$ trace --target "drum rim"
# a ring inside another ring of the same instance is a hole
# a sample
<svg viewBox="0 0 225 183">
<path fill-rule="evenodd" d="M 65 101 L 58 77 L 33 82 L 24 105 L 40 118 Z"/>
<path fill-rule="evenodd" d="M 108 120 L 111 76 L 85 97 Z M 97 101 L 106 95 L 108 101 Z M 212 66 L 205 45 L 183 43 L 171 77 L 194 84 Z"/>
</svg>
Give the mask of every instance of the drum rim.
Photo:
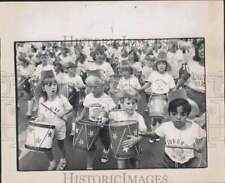
<svg viewBox="0 0 225 183">
<path fill-rule="evenodd" d="M 54 125 L 46 124 L 35 122 L 37 123 L 33 122 L 29 122 L 29 125 L 32 126 L 46 128 L 50 129 L 54 129 L 57 127 Z"/>
<path fill-rule="evenodd" d="M 76 122 L 77 124 L 88 125 L 95 126 L 99 126 L 99 123 L 94 121 L 88 120 L 81 120 Z"/>
<path fill-rule="evenodd" d="M 114 126 L 116 124 L 126 122 L 134 122 L 132 123 L 127 125 L 136 124 L 138 124 L 138 121 L 136 120 L 123 120 L 117 121 L 111 120 L 113 121 L 109 121 L 111 122 L 107 125 L 110 126 Z"/>
<path fill-rule="evenodd" d="M 52 147 L 50 148 L 38 147 L 32 146 L 25 144 L 25 148 L 32 150 L 39 151 L 43 151 L 44 152 L 49 151 L 53 148 Z"/>
</svg>

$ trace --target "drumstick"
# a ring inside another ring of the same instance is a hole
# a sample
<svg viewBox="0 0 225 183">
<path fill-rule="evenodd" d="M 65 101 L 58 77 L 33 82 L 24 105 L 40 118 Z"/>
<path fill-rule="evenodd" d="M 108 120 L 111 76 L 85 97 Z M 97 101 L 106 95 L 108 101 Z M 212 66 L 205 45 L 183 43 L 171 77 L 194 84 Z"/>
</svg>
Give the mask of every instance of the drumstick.
<svg viewBox="0 0 225 183">
<path fill-rule="evenodd" d="M 40 104 L 43 106 L 51 112 L 56 116 L 61 119 L 65 122 L 67 122 L 65 119 L 57 115 L 57 114 L 44 104 L 42 103 Z"/>
<path fill-rule="evenodd" d="M 190 149 L 195 150 L 194 147 L 188 146 L 184 146 L 170 145 L 166 145 L 167 148 L 173 148 L 186 149 Z"/>
</svg>

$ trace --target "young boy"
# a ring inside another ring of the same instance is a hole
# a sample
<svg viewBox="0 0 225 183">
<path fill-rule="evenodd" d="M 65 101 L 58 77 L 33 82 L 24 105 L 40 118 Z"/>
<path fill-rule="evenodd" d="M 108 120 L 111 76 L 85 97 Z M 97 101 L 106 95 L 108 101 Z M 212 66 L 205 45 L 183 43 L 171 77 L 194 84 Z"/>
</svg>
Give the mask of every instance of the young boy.
<svg viewBox="0 0 225 183">
<path fill-rule="evenodd" d="M 83 104 L 84 108 L 81 113 L 77 118 L 76 121 L 78 121 L 82 120 L 85 116 L 85 114 L 89 113 L 88 118 L 89 120 L 93 122 L 97 122 L 102 121 L 102 117 L 101 114 L 104 113 L 106 114 L 116 106 L 111 97 L 104 93 L 104 87 L 105 81 L 101 74 L 100 73 L 96 73 L 96 75 L 89 75 L 87 79 L 86 78 L 86 83 L 90 90 L 90 93 L 85 97 L 84 102 Z M 100 131 L 99 136 L 104 146 L 103 153 L 101 160 L 102 163 L 106 163 L 108 160 L 109 147 L 110 143 L 108 128 L 105 126 L 100 129 Z M 93 169 L 93 162 L 94 158 L 92 153 L 88 151 L 87 156 L 87 169 Z"/>
<path fill-rule="evenodd" d="M 144 119 L 139 113 L 135 111 L 137 107 L 138 97 L 138 96 L 135 90 L 130 89 L 122 94 L 121 97 L 120 102 L 121 100 L 121 106 L 122 110 L 118 113 L 112 112 L 110 113 L 109 118 L 111 121 L 129 121 L 129 120 L 138 122 L 138 131 L 146 131 L 147 129 L 146 125 L 145 124 Z M 131 167 L 132 168 L 139 168 L 139 163 L 138 154 L 137 152 L 136 156 L 128 158 L 121 157 L 116 157 L 117 159 L 117 165 L 118 169 L 122 169 Z M 142 140 L 142 136 L 129 136 L 129 139 L 122 142 L 122 146 L 125 148 L 130 148 L 137 144 Z"/>
<path fill-rule="evenodd" d="M 143 136 L 147 136 L 154 139 L 157 138 L 165 138 L 165 150 L 163 159 L 162 163 L 163 167 L 168 168 L 176 168 L 197 167 L 196 163 L 198 160 L 196 152 L 202 152 L 206 145 L 206 131 L 202 129 L 199 125 L 192 121 L 188 119 L 188 115 L 190 114 L 191 110 L 191 106 L 187 99 L 186 93 L 182 90 L 177 90 L 170 93 L 169 96 L 169 104 L 168 111 L 171 119 L 172 120 L 161 124 L 155 131 L 144 133 L 142 133 Z"/>
</svg>

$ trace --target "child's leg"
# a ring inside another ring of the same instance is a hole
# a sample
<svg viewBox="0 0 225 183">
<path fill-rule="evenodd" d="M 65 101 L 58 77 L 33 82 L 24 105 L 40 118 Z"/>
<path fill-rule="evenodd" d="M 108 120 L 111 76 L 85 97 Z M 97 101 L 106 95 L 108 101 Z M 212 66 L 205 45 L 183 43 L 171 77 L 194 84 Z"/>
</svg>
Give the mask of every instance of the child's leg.
<svg viewBox="0 0 225 183">
<path fill-rule="evenodd" d="M 104 147 L 103 152 L 102 159 L 101 157 L 101 162 L 104 163 L 108 162 L 109 159 L 108 158 L 109 149 L 110 145 L 110 140 L 109 131 L 107 127 L 108 126 L 104 126 L 104 127 L 100 129 L 100 131 L 99 136 L 102 143 Z"/>
<path fill-rule="evenodd" d="M 91 170 L 95 167 L 94 166 L 95 152 L 96 151 L 89 151 L 85 154 L 87 155 L 86 168 L 87 170 Z"/>
<path fill-rule="evenodd" d="M 55 170 L 56 166 L 56 161 L 54 160 L 52 151 L 48 151 L 50 152 L 46 152 L 47 157 L 49 161 L 49 165 L 48 170 Z"/>
<path fill-rule="evenodd" d="M 58 146 L 60 151 L 61 157 L 61 158 L 65 158 L 66 154 L 66 151 L 64 145 L 64 139 L 62 140 L 58 140 Z"/>
<path fill-rule="evenodd" d="M 58 140 L 58 145 L 60 152 L 61 157 L 56 169 L 57 170 L 64 170 L 66 166 L 66 160 L 65 155 L 66 157 L 66 151 L 64 145 L 64 139 L 62 140 Z"/>
<path fill-rule="evenodd" d="M 117 159 L 117 168 L 120 169 L 124 169 L 129 168 L 129 166 L 128 159 Z"/>
</svg>

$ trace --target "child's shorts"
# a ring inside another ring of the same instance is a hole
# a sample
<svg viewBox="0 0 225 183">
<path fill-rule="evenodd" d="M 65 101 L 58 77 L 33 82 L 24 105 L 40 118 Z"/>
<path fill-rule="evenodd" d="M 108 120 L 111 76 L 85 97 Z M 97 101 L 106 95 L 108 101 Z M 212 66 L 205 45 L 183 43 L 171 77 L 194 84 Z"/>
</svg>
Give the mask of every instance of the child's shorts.
<svg viewBox="0 0 225 183">
<path fill-rule="evenodd" d="M 66 125 L 65 124 L 63 125 L 56 125 L 55 136 L 56 139 L 59 140 L 64 140 L 66 137 Z"/>
</svg>

